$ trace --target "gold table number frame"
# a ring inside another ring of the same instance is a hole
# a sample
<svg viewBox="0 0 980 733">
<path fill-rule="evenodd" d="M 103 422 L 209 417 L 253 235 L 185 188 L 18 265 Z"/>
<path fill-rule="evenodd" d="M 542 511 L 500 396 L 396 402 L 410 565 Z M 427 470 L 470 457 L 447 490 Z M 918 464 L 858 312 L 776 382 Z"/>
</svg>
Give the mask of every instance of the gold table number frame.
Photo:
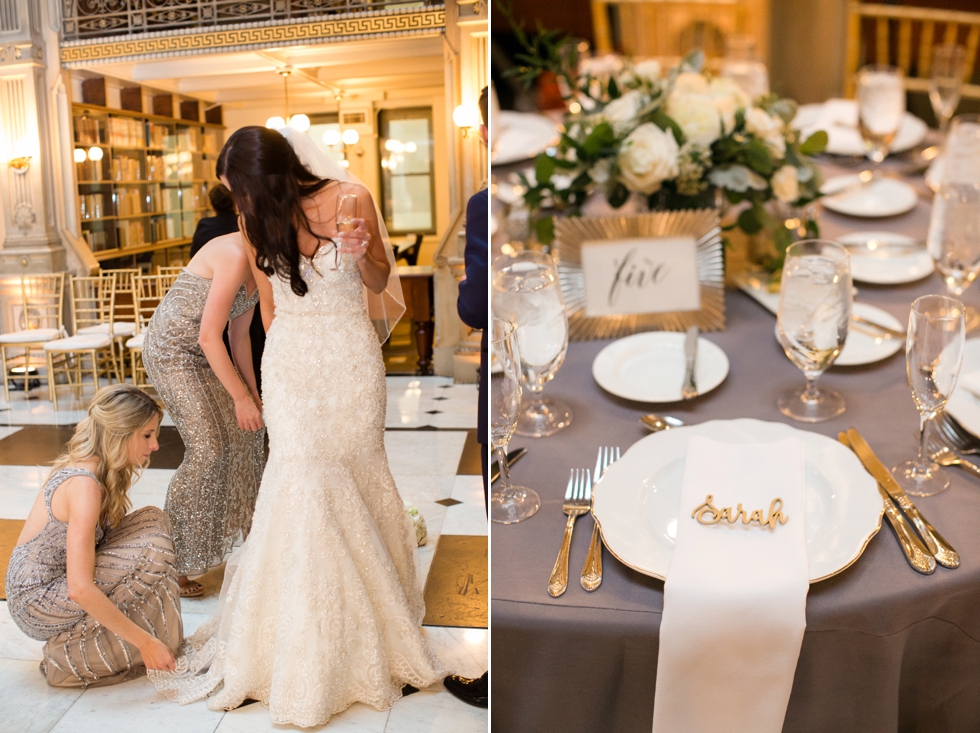
<svg viewBox="0 0 980 733">
<path fill-rule="evenodd" d="M 647 213 L 627 216 L 583 217 L 562 218 L 557 222 L 554 248 L 569 327 L 569 338 L 573 341 L 613 339 L 645 331 L 684 331 L 694 324 L 704 331 L 716 331 L 725 329 L 724 288 L 724 253 L 718 212 L 715 208 Z M 689 236 L 695 239 L 701 306 L 700 310 L 591 317 L 585 315 L 586 295 L 580 248 L 584 242 L 633 238 L 659 238 Z"/>
</svg>

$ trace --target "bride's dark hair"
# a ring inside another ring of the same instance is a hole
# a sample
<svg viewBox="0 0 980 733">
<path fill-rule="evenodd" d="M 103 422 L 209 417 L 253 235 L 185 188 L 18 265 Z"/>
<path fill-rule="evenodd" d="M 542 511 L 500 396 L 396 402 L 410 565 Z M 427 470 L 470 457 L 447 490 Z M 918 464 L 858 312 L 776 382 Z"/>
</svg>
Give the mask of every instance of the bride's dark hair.
<svg viewBox="0 0 980 733">
<path fill-rule="evenodd" d="M 309 288 L 300 273 L 299 262 L 300 253 L 296 241 L 297 225 L 322 242 L 333 240 L 313 232 L 302 206 L 302 199 L 311 196 L 330 183 L 330 179 L 321 179 L 311 173 L 299 160 L 288 141 L 278 131 L 256 126 L 239 128 L 227 141 L 217 160 L 216 175 L 226 177 L 244 223 L 244 231 L 256 251 L 256 266 L 269 277 L 276 273 L 284 279 L 288 276 L 292 291 L 302 298 Z"/>
</svg>

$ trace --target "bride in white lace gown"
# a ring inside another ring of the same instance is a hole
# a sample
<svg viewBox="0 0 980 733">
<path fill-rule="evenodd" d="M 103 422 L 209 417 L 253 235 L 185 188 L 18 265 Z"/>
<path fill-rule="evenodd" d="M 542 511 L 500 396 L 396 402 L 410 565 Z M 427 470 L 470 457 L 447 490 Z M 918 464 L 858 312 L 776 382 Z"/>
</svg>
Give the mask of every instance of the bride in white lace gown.
<svg viewBox="0 0 980 733">
<path fill-rule="evenodd" d="M 403 684 L 424 688 L 441 680 L 447 672 L 423 639 L 420 626 L 424 611 L 415 561 L 415 534 L 389 470 L 383 441 L 386 406 L 385 372 L 377 334 L 365 308 L 364 285 L 379 293 L 388 281 L 387 261 L 369 193 L 361 185 L 332 181 L 325 184 L 294 168 L 300 164 L 282 135 L 264 128 L 242 128 L 228 140 L 217 168 L 237 197 L 248 238 L 269 274 L 256 269 L 268 333 L 262 368 L 264 417 L 270 438 L 270 454 L 256 503 L 251 535 L 227 569 L 217 615 L 189 640 L 176 672 L 150 675 L 162 694 L 183 703 L 208 695 L 210 709 L 233 709 L 250 697 L 268 705 L 273 723 L 318 726 L 356 701 L 387 710 L 401 697 Z M 357 193 L 363 223 L 350 235 L 335 234 L 336 197 L 340 191 Z M 299 201 L 311 228 L 287 225 L 299 216 L 287 205 L 297 186 L 287 179 L 298 178 Z M 294 251 L 274 249 L 284 233 Z M 334 237 L 345 246 L 340 255 L 325 237 Z M 276 217 L 287 220 L 286 232 L 276 231 Z M 263 186 L 270 200 L 259 203 L 257 193 Z"/>
</svg>

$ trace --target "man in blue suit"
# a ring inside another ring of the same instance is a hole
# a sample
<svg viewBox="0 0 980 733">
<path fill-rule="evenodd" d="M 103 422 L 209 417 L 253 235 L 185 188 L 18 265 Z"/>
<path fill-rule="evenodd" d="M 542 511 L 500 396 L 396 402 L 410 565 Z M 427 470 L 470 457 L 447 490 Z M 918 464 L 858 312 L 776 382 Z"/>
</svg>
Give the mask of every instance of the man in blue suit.
<svg viewBox="0 0 980 733">
<path fill-rule="evenodd" d="M 458 311 L 461 320 L 469 327 L 482 330 L 480 367 L 479 374 L 477 440 L 480 446 L 485 502 L 486 508 L 488 495 L 488 388 L 487 333 L 489 325 L 489 287 L 488 268 L 489 244 L 488 190 L 484 189 L 472 196 L 468 202 L 466 216 L 465 277 L 459 284 Z M 488 704 L 488 672 L 475 679 L 452 675 L 443 680 L 445 687 L 456 697 L 472 705 L 486 708 Z M 485 145 L 488 140 L 488 88 L 483 88 L 479 102 L 483 123 L 480 128 L 481 139 Z"/>
</svg>

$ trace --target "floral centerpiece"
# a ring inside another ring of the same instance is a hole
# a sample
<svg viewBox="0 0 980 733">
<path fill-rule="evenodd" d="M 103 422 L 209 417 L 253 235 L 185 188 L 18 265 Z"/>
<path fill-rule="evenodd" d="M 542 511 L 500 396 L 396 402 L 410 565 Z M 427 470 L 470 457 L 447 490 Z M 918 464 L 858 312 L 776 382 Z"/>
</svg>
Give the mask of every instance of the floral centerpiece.
<svg viewBox="0 0 980 733">
<path fill-rule="evenodd" d="M 568 108 L 559 145 L 536 158 L 533 174 L 523 176 L 524 200 L 531 213 L 538 239 L 547 245 L 554 237 L 554 212 L 578 215 L 588 199 L 602 196 L 614 210 L 637 198 L 652 210 L 737 206 L 726 229 L 737 228 L 750 235 L 770 229 L 778 255 L 768 263 L 778 270 L 792 235 L 765 207 L 772 200 L 802 207 L 819 197 L 820 176 L 810 156 L 823 152 L 828 136 L 821 130 L 803 141 L 790 124 L 797 112 L 795 102 L 772 95 L 752 100 L 730 79 L 704 74 L 702 52 L 689 53 L 678 66 L 665 71 L 655 59 L 637 63 L 614 56 L 579 64 L 577 52 L 569 39 L 557 39 L 555 32 L 541 32 L 533 42 L 517 31 L 527 51 L 518 57 L 524 65 L 515 70 L 528 84 L 546 71 L 556 75 Z M 807 228 L 816 235 L 816 224 L 812 219 Z"/>
</svg>

